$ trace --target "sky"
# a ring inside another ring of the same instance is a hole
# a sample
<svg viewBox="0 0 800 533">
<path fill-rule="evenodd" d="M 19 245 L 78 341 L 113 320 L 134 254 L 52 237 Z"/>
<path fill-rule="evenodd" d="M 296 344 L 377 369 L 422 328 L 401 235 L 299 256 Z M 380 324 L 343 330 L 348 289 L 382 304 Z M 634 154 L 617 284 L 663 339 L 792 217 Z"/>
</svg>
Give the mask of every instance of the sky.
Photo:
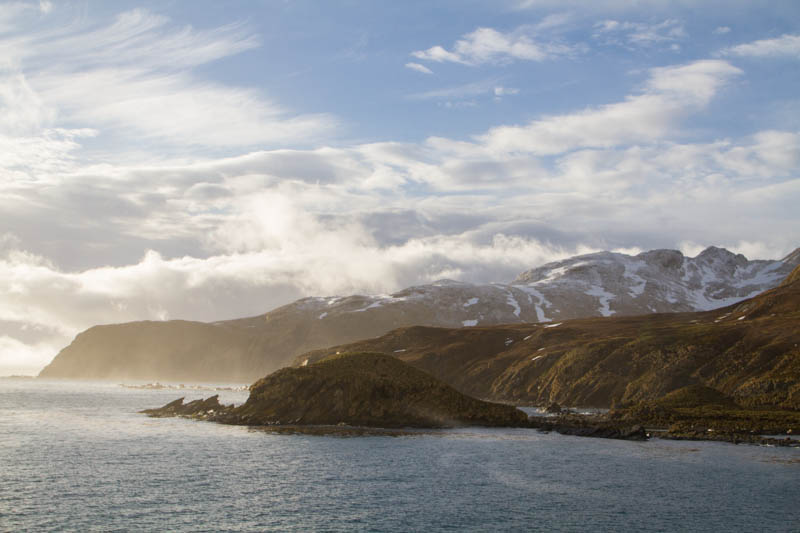
<svg viewBox="0 0 800 533">
<path fill-rule="evenodd" d="M 635 253 L 656 248 L 678 249 L 691 257 L 711 244 L 757 259 L 779 259 L 800 245 L 800 1 L 574 0 L 307 1 L 303 0 L 110 2 L 0 1 L 0 374 L 35 373 L 79 332 L 95 324 L 164 319 L 217 320 L 256 315 L 304 296 L 388 292 L 445 278 L 481 283 L 510 281 L 522 271 L 556 259 L 603 250 Z"/>
</svg>

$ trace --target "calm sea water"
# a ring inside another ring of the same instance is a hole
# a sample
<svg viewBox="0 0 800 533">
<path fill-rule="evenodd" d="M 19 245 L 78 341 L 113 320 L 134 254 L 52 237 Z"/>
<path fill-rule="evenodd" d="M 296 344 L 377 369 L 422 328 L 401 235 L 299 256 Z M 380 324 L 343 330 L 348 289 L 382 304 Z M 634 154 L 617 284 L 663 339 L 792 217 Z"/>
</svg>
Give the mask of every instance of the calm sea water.
<svg viewBox="0 0 800 533">
<path fill-rule="evenodd" d="M 131 390 L 115 384 L 0 380 L 0 531 L 32 530 L 111 531 L 260 531 L 271 530 L 368 531 L 507 530 L 626 531 L 800 531 L 800 450 L 710 443 L 654 441 L 640 443 L 571 437 L 526 430 L 469 429 L 428 432 L 401 437 L 377 436 L 345 437 L 270 434 L 259 430 L 178 419 L 149 419 L 136 411 L 161 405 L 184 394 L 190 399 L 213 394 L 207 391 Z M 221 393 L 222 402 L 242 402 L 247 393 Z"/>
</svg>

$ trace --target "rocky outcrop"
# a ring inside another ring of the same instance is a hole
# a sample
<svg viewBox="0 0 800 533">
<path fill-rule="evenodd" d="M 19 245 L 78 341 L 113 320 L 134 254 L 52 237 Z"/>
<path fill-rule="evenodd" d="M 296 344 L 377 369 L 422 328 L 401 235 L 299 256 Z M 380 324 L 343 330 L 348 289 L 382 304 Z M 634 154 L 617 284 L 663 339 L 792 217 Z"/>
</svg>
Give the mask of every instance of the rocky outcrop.
<svg viewBox="0 0 800 533">
<path fill-rule="evenodd" d="M 232 424 L 259 425 L 337 425 L 366 426 L 387 428 L 406 427 L 432 428 L 474 425 L 485 426 L 524 426 L 528 417 L 513 406 L 490 403 L 466 396 L 426 373 L 389 356 L 379 354 L 360 353 L 339 355 L 305 367 L 281 369 L 251 385 L 249 399 L 240 407 L 220 406 L 216 397 L 184 404 L 181 398 L 161 408 L 144 411 L 151 416 L 185 416 Z"/>
</svg>

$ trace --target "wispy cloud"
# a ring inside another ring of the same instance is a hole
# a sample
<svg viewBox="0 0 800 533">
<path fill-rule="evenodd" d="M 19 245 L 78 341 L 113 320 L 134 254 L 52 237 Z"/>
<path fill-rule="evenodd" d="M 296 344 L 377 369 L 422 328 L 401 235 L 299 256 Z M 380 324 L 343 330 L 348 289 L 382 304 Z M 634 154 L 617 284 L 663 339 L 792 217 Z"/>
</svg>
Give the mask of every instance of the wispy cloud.
<svg viewBox="0 0 800 533">
<path fill-rule="evenodd" d="M 528 26 L 504 33 L 492 28 L 478 28 L 455 42 L 450 51 L 439 45 L 423 50 L 412 52 L 412 56 L 425 61 L 442 62 L 452 62 L 470 66 L 475 66 L 488 63 L 507 63 L 518 60 L 529 61 L 543 61 L 572 55 L 581 50 L 580 46 L 551 41 L 541 42 L 534 40 L 535 28 Z"/>
<path fill-rule="evenodd" d="M 519 94 L 519 89 L 515 88 L 506 87 L 500 86 L 496 86 L 493 91 L 495 96 L 499 97 Z"/>
<path fill-rule="evenodd" d="M 759 40 L 749 43 L 742 44 L 723 49 L 721 55 L 731 55 L 743 57 L 793 57 L 800 58 L 800 35 L 786 34 L 776 38 Z"/>
<path fill-rule="evenodd" d="M 405 67 L 418 72 L 426 74 L 433 74 L 433 71 L 427 67 L 419 63 L 411 62 L 405 63 Z"/>
<path fill-rule="evenodd" d="M 742 72 L 725 61 L 706 60 L 680 66 L 653 69 L 642 93 L 628 96 L 625 101 L 566 115 L 555 116 L 536 120 L 525 126 L 505 126 L 494 128 L 479 139 L 491 149 L 506 152 L 528 152 L 541 155 L 562 153 L 579 147 L 602 146 L 608 147 L 622 144 L 656 140 L 672 133 L 676 123 L 690 112 L 704 107 L 719 89 L 731 78 Z"/>
<path fill-rule="evenodd" d="M 436 89 L 410 95 L 408 98 L 414 100 L 434 100 L 449 108 L 476 107 L 480 101 L 479 97 L 493 97 L 496 102 L 504 97 L 519 94 L 520 90 L 517 88 L 501 86 L 498 79 L 488 79 L 461 85 Z"/>
<path fill-rule="evenodd" d="M 608 19 L 595 24 L 593 37 L 605 44 L 625 45 L 632 47 L 649 47 L 657 44 L 672 43 L 685 39 L 687 34 L 681 21 L 674 19 L 667 19 L 659 23 L 649 23 L 622 21 Z"/>
<path fill-rule="evenodd" d="M 458 99 L 472 97 L 493 93 L 494 89 L 497 85 L 497 80 L 493 79 L 489 79 L 455 86 L 436 89 L 410 95 L 409 98 L 416 100 L 427 100 Z"/>
<path fill-rule="evenodd" d="M 269 145 L 318 139 L 332 129 L 336 122 L 332 115 L 294 114 L 271 101 L 259 90 L 206 81 L 193 72 L 194 68 L 259 46 L 259 39 L 242 24 L 230 24 L 206 30 L 196 30 L 189 26 L 176 27 L 165 17 L 139 8 L 120 14 L 110 25 L 79 20 L 65 24 L 63 28 L 0 39 L 0 47 L 13 64 L 0 79 L 0 86 L 14 83 L 28 95 L 16 94 L 16 115 L 38 114 L 42 126 L 53 126 L 56 122 L 89 124 L 104 135 L 153 140 L 183 147 Z"/>
</svg>

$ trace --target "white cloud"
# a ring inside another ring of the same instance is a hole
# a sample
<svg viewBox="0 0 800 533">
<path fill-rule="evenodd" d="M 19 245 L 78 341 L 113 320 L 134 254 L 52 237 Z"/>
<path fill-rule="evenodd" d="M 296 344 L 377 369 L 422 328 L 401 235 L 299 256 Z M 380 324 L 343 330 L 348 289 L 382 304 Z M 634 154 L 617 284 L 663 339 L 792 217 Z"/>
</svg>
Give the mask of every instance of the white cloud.
<svg viewBox="0 0 800 533">
<path fill-rule="evenodd" d="M 506 87 L 500 86 L 496 86 L 493 91 L 495 96 L 499 97 L 519 94 L 519 89 L 515 88 Z"/>
<path fill-rule="evenodd" d="M 733 147 L 728 150 L 720 157 L 719 164 L 724 168 L 741 176 L 766 179 L 771 177 L 789 175 L 800 167 L 800 134 L 795 132 L 773 131 L 763 131 L 753 135 L 753 142 L 747 145 Z"/>
<path fill-rule="evenodd" d="M 699 3 L 695 0 L 594 0 L 590 2 L 583 0 L 510 0 L 512 7 L 518 10 L 574 9 L 583 12 L 603 14 L 607 16 L 607 12 L 640 12 L 644 10 L 648 13 L 659 12 L 673 12 L 676 7 L 695 9 L 699 7 L 721 9 L 729 9 L 734 5 L 752 5 L 751 0 L 705 0 Z"/>
<path fill-rule="evenodd" d="M 32 89 L 23 73 L 9 69 L 4 71 L 0 70 L 0 111 L 0 133 L 8 135 L 24 135 L 39 131 L 43 127 L 53 123 L 56 115 L 55 109 L 45 104 L 38 93 Z"/>
<path fill-rule="evenodd" d="M 170 71 L 204 64 L 258 47 L 261 41 L 242 24 L 229 24 L 206 30 L 196 30 L 190 26 L 177 27 L 171 24 L 169 18 L 143 9 L 134 9 L 117 15 L 111 24 L 91 24 L 86 21 L 78 21 L 57 32 L 43 32 L 28 34 L 19 39 L 15 50 L 28 65 L 60 71 L 90 70 L 103 67 L 120 68 L 134 64 L 144 70 L 165 69 Z"/>
<path fill-rule="evenodd" d="M 97 70 L 67 82 L 61 75 L 39 77 L 36 81 L 45 99 L 58 106 L 65 118 L 95 125 L 103 131 L 132 131 L 141 137 L 190 146 L 242 146 L 262 144 L 283 145 L 291 142 L 317 140 L 333 128 L 335 120 L 329 115 L 307 115 L 293 116 L 266 100 L 255 90 L 226 87 L 214 83 L 204 82 L 199 83 L 190 76 L 182 73 L 153 77 L 123 70 Z"/>
<path fill-rule="evenodd" d="M 493 79 L 489 79 L 451 87 L 447 87 L 423 92 L 410 95 L 409 98 L 415 100 L 435 100 L 446 99 L 451 100 L 478 96 L 488 94 L 493 94 L 497 81 Z"/>
<path fill-rule="evenodd" d="M 433 74 L 433 71 L 427 67 L 421 64 L 413 62 L 405 63 L 405 67 L 425 74 Z"/>
<path fill-rule="evenodd" d="M 713 30 L 713 34 L 718 35 L 723 35 L 731 32 L 731 28 L 727 26 L 719 26 Z"/>
<path fill-rule="evenodd" d="M 26 342 L 0 335 L 0 372 L 36 372 L 75 334 L 89 325 L 142 319 L 161 320 L 172 318 L 211 320 L 257 314 L 301 296 L 312 294 L 347 294 L 357 292 L 384 292 L 445 277 L 472 279 L 501 274 L 505 280 L 534 263 L 587 250 L 548 246 L 532 240 L 498 234 L 488 243 L 475 242 L 469 234 L 413 239 L 398 246 L 378 246 L 357 224 L 328 225 L 296 207 L 289 198 L 273 195 L 252 201 L 234 224 L 220 229 L 219 237 L 236 236 L 236 245 L 250 250 L 201 258 L 191 257 L 168 259 L 149 251 L 139 263 L 120 267 L 106 267 L 68 273 L 31 254 L 15 251 L 0 260 L 0 321 L 28 324 L 29 329 L 58 327 L 60 333 L 38 340 L 33 336 Z"/>
<path fill-rule="evenodd" d="M 785 34 L 777 38 L 758 40 L 753 42 L 738 45 L 724 49 L 721 53 L 724 55 L 732 55 L 744 57 L 796 57 L 800 58 L 800 35 Z"/>
<path fill-rule="evenodd" d="M 515 60 L 536 61 L 541 61 L 573 55 L 579 51 L 580 47 L 557 42 L 538 42 L 534 40 L 530 27 L 521 27 L 514 31 L 507 33 L 503 33 L 492 28 L 483 27 L 465 35 L 453 44 L 453 50 L 449 51 L 439 45 L 423 50 L 412 52 L 413 56 L 421 60 L 439 62 L 453 62 L 473 66 L 489 63 L 507 63 Z"/>
<path fill-rule="evenodd" d="M 59 339 L 55 342 L 42 342 L 26 343 L 7 335 L 0 335 L 0 376 L 15 375 L 35 375 L 46 365 L 51 361 L 54 356 L 63 346 L 64 339 Z"/>
<path fill-rule="evenodd" d="M 101 132 L 101 138 L 112 135 L 140 144 L 142 139 L 185 148 L 314 143 L 333 130 L 337 120 L 327 114 L 294 114 L 266 98 L 260 90 L 224 85 L 204 80 L 194 72 L 195 67 L 258 47 L 259 39 L 240 24 L 230 24 L 206 30 L 196 30 L 189 26 L 177 27 L 164 17 L 139 8 L 118 15 L 112 24 L 100 25 L 79 19 L 56 31 L 40 31 L 0 39 L 0 48 L 11 66 L 0 72 L 0 106 L 12 114 L 3 120 L 43 127 L 61 123 L 81 123 Z"/>
<path fill-rule="evenodd" d="M 10 1 L 3 4 L 0 10 L 0 34 L 7 32 L 13 31 L 20 19 L 31 13 L 35 9 L 33 5 L 27 2 L 15 1 Z M 8 58 L 0 58 L 0 61 L 8 61 Z"/>
<path fill-rule="evenodd" d="M 524 152 L 543 155 L 561 153 L 580 147 L 609 147 L 623 144 L 654 141 L 674 133 L 677 122 L 691 112 L 706 106 L 715 93 L 732 77 L 742 72 L 725 61 L 706 60 L 680 66 L 652 69 L 642 94 L 630 96 L 623 102 L 585 110 L 581 112 L 538 119 L 525 126 L 503 126 L 494 128 L 478 139 L 494 152 Z"/>
</svg>

